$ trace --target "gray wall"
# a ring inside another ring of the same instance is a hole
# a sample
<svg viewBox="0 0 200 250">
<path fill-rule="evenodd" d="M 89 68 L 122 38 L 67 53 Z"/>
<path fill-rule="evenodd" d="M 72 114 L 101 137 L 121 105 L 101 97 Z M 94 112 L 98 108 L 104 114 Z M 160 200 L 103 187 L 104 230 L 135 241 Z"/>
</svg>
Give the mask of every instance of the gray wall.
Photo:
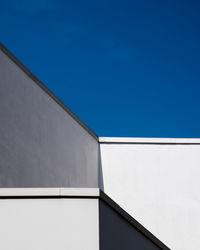
<svg viewBox="0 0 200 250">
<path fill-rule="evenodd" d="M 98 175 L 100 171 L 99 146 L 97 140 L 92 136 L 70 115 L 59 105 L 26 74 L 0 49 L 0 187 L 94 187 L 98 187 L 100 182 Z"/>
<path fill-rule="evenodd" d="M 130 224 L 120 215 L 114 211 L 111 207 L 107 205 L 104 201 L 100 200 L 99 203 L 99 212 L 100 234 L 100 250 L 109 250 L 113 249 L 118 250 L 155 250 L 160 248 L 153 243 L 140 232 Z"/>
</svg>

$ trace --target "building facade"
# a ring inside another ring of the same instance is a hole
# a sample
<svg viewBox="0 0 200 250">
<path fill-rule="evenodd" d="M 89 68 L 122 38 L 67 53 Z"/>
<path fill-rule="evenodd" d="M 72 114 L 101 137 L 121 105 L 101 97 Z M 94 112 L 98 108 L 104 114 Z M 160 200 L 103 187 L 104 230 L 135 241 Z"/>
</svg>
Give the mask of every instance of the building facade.
<svg viewBox="0 0 200 250">
<path fill-rule="evenodd" d="M 2 237 L 4 249 L 10 250 L 37 249 L 71 249 L 78 250 L 103 249 L 159 249 L 196 250 L 200 248 L 200 196 L 198 191 L 200 187 L 199 177 L 200 173 L 200 139 L 126 138 L 99 138 L 13 55 L 1 44 L 0 49 L 0 115 L 1 119 L 0 130 L 0 199 L 1 223 L 0 230 Z M 11 236 L 13 240 L 8 245 Z"/>
</svg>

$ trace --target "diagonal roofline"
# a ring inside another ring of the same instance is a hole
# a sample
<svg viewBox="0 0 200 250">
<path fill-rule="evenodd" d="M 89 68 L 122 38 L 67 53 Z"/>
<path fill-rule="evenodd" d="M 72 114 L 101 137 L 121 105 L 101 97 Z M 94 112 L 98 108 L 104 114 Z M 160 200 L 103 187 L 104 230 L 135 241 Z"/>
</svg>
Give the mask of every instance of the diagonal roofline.
<svg viewBox="0 0 200 250">
<path fill-rule="evenodd" d="M 82 127 L 83 128 L 98 142 L 98 137 L 84 122 L 79 119 L 77 115 L 73 112 L 50 90 L 45 86 L 45 84 L 40 81 L 23 63 L 19 61 L 16 56 L 12 53 L 0 42 L 0 50 L 6 55 L 29 77 L 47 94 L 63 109 Z"/>
<path fill-rule="evenodd" d="M 69 108 L 43 83 L 25 66 L 24 65 L 14 54 L 10 52 L 8 48 L 6 48 L 0 41 L 0 50 L 7 56 L 29 77 L 48 95 L 63 109 L 85 130 L 99 143 L 102 144 L 173 144 L 181 144 L 196 145 L 200 144 L 200 138 L 150 138 L 152 137 L 147 138 L 127 137 L 98 137 L 80 118 Z"/>
</svg>

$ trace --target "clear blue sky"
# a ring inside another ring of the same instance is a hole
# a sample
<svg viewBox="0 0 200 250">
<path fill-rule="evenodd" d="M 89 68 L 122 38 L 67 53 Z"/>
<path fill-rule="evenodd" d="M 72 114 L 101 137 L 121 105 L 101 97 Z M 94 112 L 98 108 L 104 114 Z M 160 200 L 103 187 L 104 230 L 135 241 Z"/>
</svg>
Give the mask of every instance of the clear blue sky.
<svg viewBox="0 0 200 250">
<path fill-rule="evenodd" d="M 20 1 L 0 0 L 0 27 L 1 41 L 9 49 L 51 90 L 99 136 L 161 137 L 200 137 L 200 1 L 186 0 L 164 0 L 138 0 L 105 1 L 47 0 L 26 0 Z"/>
</svg>

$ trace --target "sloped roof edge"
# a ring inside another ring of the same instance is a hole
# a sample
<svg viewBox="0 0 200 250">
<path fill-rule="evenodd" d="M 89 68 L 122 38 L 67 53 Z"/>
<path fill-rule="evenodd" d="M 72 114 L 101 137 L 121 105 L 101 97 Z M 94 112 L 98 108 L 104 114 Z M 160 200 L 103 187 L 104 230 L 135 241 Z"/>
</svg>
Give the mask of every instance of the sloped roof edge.
<svg viewBox="0 0 200 250">
<path fill-rule="evenodd" d="M 24 64 L 19 61 L 0 41 L 0 50 L 10 58 L 19 68 L 35 82 L 40 88 L 44 91 L 62 108 L 82 127 L 96 140 L 98 141 L 98 136 L 83 122 L 76 116 L 76 114 L 71 111 L 59 98 L 40 81 L 28 68 L 24 66 Z"/>
<path fill-rule="evenodd" d="M 71 111 L 54 93 L 46 87 L 44 83 L 43 83 L 22 63 L 17 59 L 13 53 L 11 53 L 0 41 L 0 50 L 10 58 L 23 72 L 27 75 L 47 94 L 62 108 L 83 128 L 98 142 L 104 144 L 158 144 L 189 144 L 191 145 L 196 144 L 200 144 L 200 138 L 148 138 L 126 137 L 98 137 L 84 122 L 80 120 L 76 114 Z"/>
</svg>

